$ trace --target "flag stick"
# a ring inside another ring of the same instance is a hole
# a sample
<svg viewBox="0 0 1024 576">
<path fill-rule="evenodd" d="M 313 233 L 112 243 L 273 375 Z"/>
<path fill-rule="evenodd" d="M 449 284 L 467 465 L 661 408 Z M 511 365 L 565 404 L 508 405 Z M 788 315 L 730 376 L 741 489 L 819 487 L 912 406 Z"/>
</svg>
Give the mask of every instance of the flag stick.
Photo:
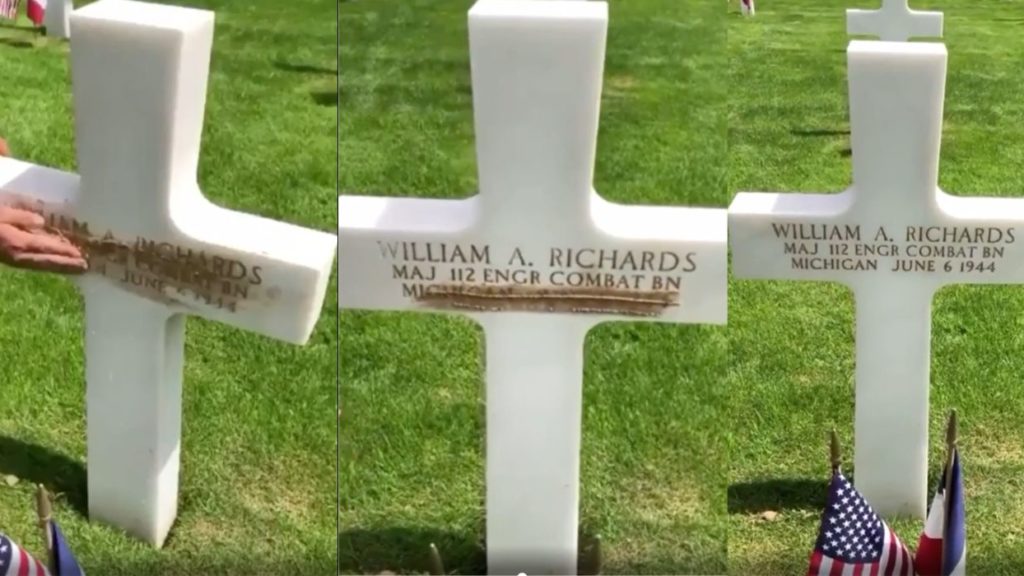
<svg viewBox="0 0 1024 576">
<path fill-rule="evenodd" d="M 951 410 L 947 425 L 946 438 L 947 451 L 946 464 L 944 470 L 943 487 L 943 510 L 941 550 L 941 565 L 942 575 L 946 574 L 946 561 L 947 533 L 948 520 L 950 512 L 950 497 L 952 477 L 952 468 L 955 453 L 957 449 L 957 441 L 958 429 L 957 414 L 955 410 Z"/>
<path fill-rule="evenodd" d="M 830 434 L 830 458 L 833 475 L 839 470 L 841 463 L 841 455 L 838 437 L 836 430 L 833 428 Z"/>
<path fill-rule="evenodd" d="M 46 549 L 47 555 L 51 560 L 49 563 L 52 571 L 56 568 L 52 566 L 53 553 L 52 555 L 53 543 L 51 533 L 49 529 L 49 523 L 52 517 L 52 505 L 45 487 L 41 484 L 37 484 L 36 499 L 36 504 L 39 528 L 42 532 L 44 545 Z"/>
</svg>

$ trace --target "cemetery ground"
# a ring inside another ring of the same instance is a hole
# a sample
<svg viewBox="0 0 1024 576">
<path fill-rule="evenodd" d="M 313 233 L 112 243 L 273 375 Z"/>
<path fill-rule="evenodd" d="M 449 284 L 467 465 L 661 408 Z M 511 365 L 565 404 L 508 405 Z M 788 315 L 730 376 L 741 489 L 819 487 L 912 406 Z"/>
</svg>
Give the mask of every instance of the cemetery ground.
<svg viewBox="0 0 1024 576">
<path fill-rule="evenodd" d="M 732 280 L 730 285 L 729 378 L 726 387 L 736 416 L 729 493 L 729 567 L 732 574 L 803 574 L 824 505 L 828 466 L 827 431 L 835 425 L 844 443 L 846 468 L 853 475 L 853 302 L 849 291 L 837 284 Z M 845 7 L 877 8 L 878 2 L 820 2 L 812 0 L 758 1 L 757 17 L 745 20 L 734 7 L 728 19 L 730 190 L 830 192 L 845 189 L 851 181 L 847 97 Z M 1019 382 L 1024 371 L 1022 326 L 1024 291 L 1014 286 L 955 286 L 939 291 L 933 305 L 929 501 L 942 468 L 945 418 L 950 409 L 958 409 L 966 495 L 969 569 L 971 574 L 1008 575 L 1024 572 L 1024 391 Z M 921 0 L 912 7 L 944 11 L 949 58 L 939 187 L 951 194 L 1024 197 L 1024 103 L 1023 14 L 1019 4 L 994 0 Z M 921 523 L 899 520 L 892 525 L 904 541 L 915 548 Z M 764 520 L 764 512 L 780 513 L 773 520 Z"/>
<path fill-rule="evenodd" d="M 58 494 L 55 517 L 87 574 L 327 574 L 335 564 L 335 515 L 336 289 L 332 279 L 322 317 L 307 347 L 296 347 L 196 318 L 188 320 L 185 360 L 179 516 L 162 551 L 156 551 L 114 529 L 87 523 L 82 302 L 73 284 L 63 278 L 0 268 L 0 398 L 0 529 L 35 554 L 43 554 L 33 503 L 35 482 Z M 335 229 L 336 37 L 334 4 L 320 0 L 301 0 L 285 4 L 266 0 L 244 2 L 192 1 L 183 4 L 216 11 L 216 26 L 199 173 L 200 186 L 209 199 L 222 206 L 327 231 Z M 0 134 L 8 139 L 16 158 L 74 171 L 75 153 L 67 43 L 42 39 L 25 28 L 26 21 L 0 27 Z"/>
<path fill-rule="evenodd" d="M 429 543 L 437 543 L 449 573 L 484 574 L 484 434 L 481 330 L 470 321 L 450 315 L 346 312 L 341 315 L 340 560 L 342 573 L 426 572 Z M 603 536 L 604 573 L 723 573 L 726 560 L 726 397 L 722 383 L 727 353 L 724 327 L 618 323 L 595 328 L 586 343 L 581 470 L 581 548 L 596 534 Z M 340 193 L 459 198 L 477 191 L 467 29 L 468 0 L 359 0 L 340 2 Z M 726 63 L 723 6 L 703 0 L 631 0 L 611 2 L 594 187 L 608 199 L 628 203 L 725 207 L 725 93 L 718 73 Z"/>
</svg>

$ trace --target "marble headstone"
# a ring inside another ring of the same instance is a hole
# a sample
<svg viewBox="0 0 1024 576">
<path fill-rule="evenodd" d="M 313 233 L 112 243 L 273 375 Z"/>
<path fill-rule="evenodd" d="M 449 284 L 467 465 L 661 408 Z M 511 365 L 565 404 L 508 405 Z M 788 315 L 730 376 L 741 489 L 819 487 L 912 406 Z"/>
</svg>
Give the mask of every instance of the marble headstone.
<svg viewBox="0 0 1024 576">
<path fill-rule="evenodd" d="M 90 518 L 112 524 L 154 545 L 161 546 L 177 513 L 185 318 L 194 315 L 295 344 L 306 343 L 319 316 L 336 250 L 336 236 L 218 207 L 204 197 L 196 180 L 214 24 L 213 12 L 123 0 L 99 0 L 71 14 L 71 65 L 79 175 L 0 157 L 0 202 L 32 204 L 48 219 L 49 225 L 85 248 L 91 271 L 76 280 L 85 302 L 85 336 L 88 500 Z"/>
<path fill-rule="evenodd" d="M 479 194 L 464 200 L 343 196 L 339 198 L 339 306 L 352 309 L 430 311 L 467 314 L 483 326 L 486 342 L 486 536 L 489 573 L 576 574 L 584 338 L 591 327 L 609 320 L 638 320 L 683 323 L 725 323 L 727 302 L 726 215 L 723 209 L 616 205 L 601 198 L 592 187 L 609 8 L 605 2 L 481 0 L 468 13 Z"/>
<path fill-rule="evenodd" d="M 1018 241 L 1024 238 L 1024 201 L 1019 199 L 952 196 L 938 189 L 938 177 L 947 55 L 943 44 L 855 41 L 848 47 L 849 91 L 853 174 L 853 185 L 839 194 L 776 193 L 739 193 L 728 210 L 734 274 L 741 278 L 842 282 L 852 289 L 856 308 L 855 429 L 855 484 L 880 514 L 925 517 L 928 439 L 931 302 L 937 289 L 952 284 L 1024 284 L 1024 251 Z"/>
</svg>

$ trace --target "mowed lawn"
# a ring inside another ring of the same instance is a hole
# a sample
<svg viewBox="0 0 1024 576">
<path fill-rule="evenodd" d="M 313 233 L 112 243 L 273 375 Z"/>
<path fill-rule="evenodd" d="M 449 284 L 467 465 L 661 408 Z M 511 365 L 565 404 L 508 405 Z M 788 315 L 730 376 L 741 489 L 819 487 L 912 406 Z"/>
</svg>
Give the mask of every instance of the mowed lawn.
<svg viewBox="0 0 1024 576">
<path fill-rule="evenodd" d="M 188 320 L 184 386 L 179 517 L 163 550 L 156 551 L 113 528 L 87 523 L 82 301 L 71 283 L 63 278 L 1 268 L 0 281 L 0 476 L 19 479 L 13 486 L 0 481 L 0 530 L 41 556 L 42 544 L 35 522 L 32 484 L 41 483 L 60 495 L 54 514 L 87 574 L 329 574 L 335 567 L 336 289 L 332 281 L 322 317 L 308 346 L 302 348 L 198 319 Z M 270 1 L 250 0 L 246 2 L 211 1 L 186 3 L 216 11 L 215 41 L 198 180 L 207 197 L 222 206 L 332 232 L 336 221 L 336 6 L 329 0 Z M 0 131 L 18 158 L 71 171 L 76 167 L 67 43 L 40 38 L 20 27 L 0 23 Z"/>
<path fill-rule="evenodd" d="M 342 573 L 425 572 L 429 542 L 438 544 L 449 572 L 474 575 L 485 572 L 482 333 L 470 320 L 437 314 L 342 312 L 340 326 L 340 562 Z M 730 421 L 725 412 L 726 334 L 723 327 L 619 323 L 596 328 L 586 341 L 581 494 L 581 533 L 604 538 L 605 573 L 716 574 L 726 568 L 726 485 Z M 475 193 L 477 181 L 467 35 L 468 0 L 351 0 L 340 5 L 340 194 L 462 198 Z M 594 187 L 608 199 L 629 203 L 726 207 L 725 11 L 721 3 L 702 0 L 624 0 L 612 1 Z"/>
<path fill-rule="evenodd" d="M 853 306 L 850 292 L 838 284 L 731 281 L 728 388 L 733 403 L 735 440 L 729 494 L 730 574 L 802 574 L 816 535 L 828 477 L 827 431 L 835 425 L 844 441 L 848 471 L 853 461 Z M 846 60 L 845 7 L 878 7 L 878 2 L 823 2 L 812 0 L 762 0 L 755 19 L 743 19 L 734 8 L 727 25 L 730 84 L 729 190 L 836 192 L 850 185 Z M 942 290 L 933 301 L 930 490 L 934 488 L 942 467 L 945 419 L 950 408 L 959 410 L 967 511 L 968 573 L 992 576 L 1024 573 L 1024 387 L 1024 291 L 1019 287 L 956 286 Z M 945 38 L 949 54 L 939 186 L 956 195 L 1024 196 L 1024 11 L 1019 3 L 994 0 L 920 0 L 914 8 L 945 11 Z M 893 525 L 904 540 L 916 548 L 921 523 L 901 520 Z M 762 512 L 781 512 L 773 522 L 760 519 Z"/>
</svg>

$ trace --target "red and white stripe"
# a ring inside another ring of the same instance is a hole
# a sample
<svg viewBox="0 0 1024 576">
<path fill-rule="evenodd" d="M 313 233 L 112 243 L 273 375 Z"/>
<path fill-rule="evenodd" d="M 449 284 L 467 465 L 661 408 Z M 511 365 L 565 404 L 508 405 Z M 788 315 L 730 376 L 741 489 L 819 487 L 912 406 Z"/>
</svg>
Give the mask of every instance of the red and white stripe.
<svg viewBox="0 0 1024 576">
<path fill-rule="evenodd" d="M 50 576 L 48 571 L 44 565 L 19 547 L 14 546 L 11 565 L 7 567 L 5 572 L 0 572 L 4 576 Z"/>
<path fill-rule="evenodd" d="M 28 16 L 36 26 L 41 26 L 43 22 L 47 4 L 47 0 L 28 0 L 27 11 Z"/>
<path fill-rule="evenodd" d="M 20 0 L 0 0 L 0 17 L 10 20 L 15 20 L 17 16 Z"/>
</svg>

